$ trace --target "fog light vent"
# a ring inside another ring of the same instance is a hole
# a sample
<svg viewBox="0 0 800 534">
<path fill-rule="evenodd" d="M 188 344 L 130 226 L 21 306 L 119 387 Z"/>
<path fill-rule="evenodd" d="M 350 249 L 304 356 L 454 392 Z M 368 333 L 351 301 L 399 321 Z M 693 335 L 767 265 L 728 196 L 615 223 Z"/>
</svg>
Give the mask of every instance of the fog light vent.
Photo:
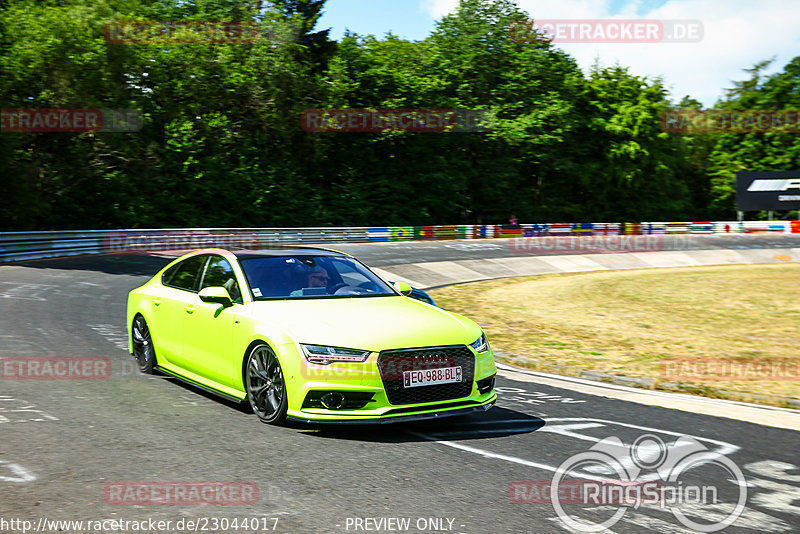
<svg viewBox="0 0 800 534">
<path fill-rule="evenodd" d="M 491 391 L 494 388 L 496 375 L 490 375 L 492 376 L 477 381 L 477 386 L 480 393 L 484 394 Z"/>
<path fill-rule="evenodd" d="M 344 404 L 345 398 L 341 393 L 337 392 L 331 392 L 326 394 L 320 399 L 323 406 L 328 409 L 337 410 L 342 408 Z"/>
<path fill-rule="evenodd" d="M 303 402 L 302 409 L 313 408 L 324 408 L 330 410 L 360 409 L 365 407 L 370 402 L 374 402 L 373 393 L 369 392 L 335 391 L 310 391 L 307 395 Z"/>
</svg>

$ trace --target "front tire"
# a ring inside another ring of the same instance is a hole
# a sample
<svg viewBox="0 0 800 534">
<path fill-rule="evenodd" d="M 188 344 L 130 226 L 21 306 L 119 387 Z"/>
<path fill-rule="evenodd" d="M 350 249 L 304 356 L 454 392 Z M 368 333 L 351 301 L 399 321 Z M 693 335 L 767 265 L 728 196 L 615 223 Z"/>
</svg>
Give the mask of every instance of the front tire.
<svg viewBox="0 0 800 534">
<path fill-rule="evenodd" d="M 156 363 L 155 351 L 153 347 L 152 339 L 148 325 L 142 315 L 137 314 L 133 322 L 132 328 L 133 350 L 133 354 L 137 361 L 140 371 L 145 374 L 152 374 Z"/>
<path fill-rule="evenodd" d="M 258 344 L 250 350 L 245 370 L 245 384 L 248 400 L 256 416 L 263 422 L 269 424 L 280 424 L 285 421 L 288 405 L 285 382 L 280 364 L 273 350 L 267 344 Z"/>
</svg>

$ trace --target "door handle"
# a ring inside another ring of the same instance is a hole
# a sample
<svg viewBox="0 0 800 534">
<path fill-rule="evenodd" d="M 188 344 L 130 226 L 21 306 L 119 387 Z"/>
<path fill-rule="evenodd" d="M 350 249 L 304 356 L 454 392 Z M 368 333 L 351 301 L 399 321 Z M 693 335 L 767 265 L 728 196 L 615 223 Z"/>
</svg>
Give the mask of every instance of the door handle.
<svg viewBox="0 0 800 534">
<path fill-rule="evenodd" d="M 190 314 L 192 314 L 195 310 L 195 306 L 190 304 L 185 307 L 185 311 Z"/>
<path fill-rule="evenodd" d="M 158 298 L 157 298 L 153 300 L 153 304 L 156 306 L 160 306 L 162 302 L 162 300 Z"/>
</svg>

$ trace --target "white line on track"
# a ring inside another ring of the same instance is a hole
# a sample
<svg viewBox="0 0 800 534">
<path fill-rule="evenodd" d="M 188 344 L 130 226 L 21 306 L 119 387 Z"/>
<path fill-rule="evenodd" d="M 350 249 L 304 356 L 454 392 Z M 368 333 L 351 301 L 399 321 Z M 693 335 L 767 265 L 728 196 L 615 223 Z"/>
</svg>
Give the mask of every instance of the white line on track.
<svg viewBox="0 0 800 534">
<path fill-rule="evenodd" d="M 574 391 L 593 396 L 609 398 L 651 406 L 657 406 L 699 414 L 732 419 L 740 421 L 793 430 L 800 430 L 800 411 L 796 410 L 759 405 L 742 402 L 708 398 L 685 394 L 650 390 L 588 380 L 579 378 L 532 371 L 498 363 L 498 374 L 511 380 L 540 384 L 552 387 Z"/>
</svg>

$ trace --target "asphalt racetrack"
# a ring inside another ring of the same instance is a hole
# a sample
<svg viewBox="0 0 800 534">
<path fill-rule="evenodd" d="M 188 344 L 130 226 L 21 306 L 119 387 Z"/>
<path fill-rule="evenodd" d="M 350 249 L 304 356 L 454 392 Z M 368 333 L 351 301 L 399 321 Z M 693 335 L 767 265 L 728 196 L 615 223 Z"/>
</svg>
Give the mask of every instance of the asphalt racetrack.
<svg viewBox="0 0 800 534">
<path fill-rule="evenodd" d="M 497 380 L 499 403 L 486 413 L 426 423 L 374 426 L 323 427 L 273 427 L 261 424 L 247 410 L 165 377 L 140 375 L 126 349 L 125 310 L 126 295 L 170 260 L 164 256 L 113 255 L 33 261 L 0 266 L 0 356 L 89 356 L 109 358 L 112 376 L 103 380 L 0 380 L 0 532 L 58 532 L 53 520 L 85 521 L 61 530 L 65 532 L 438 532 L 483 533 L 571 532 L 546 496 L 557 469 L 574 457 L 606 443 L 610 437 L 641 446 L 628 463 L 646 472 L 644 480 L 664 481 L 665 457 L 682 458 L 699 451 L 700 462 L 680 474 L 682 486 L 716 491 L 716 502 L 697 502 L 687 498 L 675 511 L 662 499 L 629 508 L 612 499 L 563 506 L 566 517 L 599 524 L 621 512 L 609 532 L 693 532 L 691 525 L 715 524 L 738 511 L 738 517 L 724 532 L 800 532 L 800 434 L 796 431 L 582 393 L 522 372 L 502 370 Z M 235 482 L 258 488 L 250 503 L 229 505 L 212 504 L 119 504 L 108 491 L 128 482 L 180 483 Z M 508 248 L 462 242 L 405 243 L 340 245 L 373 267 L 428 261 L 444 261 L 509 256 Z M 732 236 L 686 243 L 688 247 L 773 248 L 797 246 L 781 236 Z M 576 465 L 572 477 L 583 480 L 622 479 L 596 463 Z M 127 530 L 112 527 L 112 520 L 127 521 Z"/>
</svg>

